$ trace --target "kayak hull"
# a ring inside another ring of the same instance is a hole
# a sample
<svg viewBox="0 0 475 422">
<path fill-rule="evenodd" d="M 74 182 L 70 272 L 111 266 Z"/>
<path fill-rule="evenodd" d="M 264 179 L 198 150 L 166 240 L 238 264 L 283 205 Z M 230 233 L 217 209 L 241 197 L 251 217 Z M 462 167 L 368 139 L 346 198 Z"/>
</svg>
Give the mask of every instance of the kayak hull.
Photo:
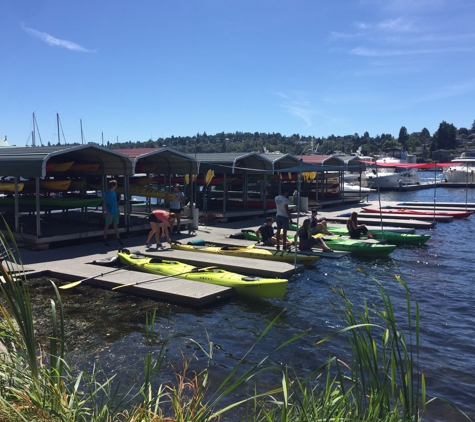
<svg viewBox="0 0 475 422">
<path fill-rule="evenodd" d="M 374 213 L 389 214 L 393 213 L 398 214 L 423 215 L 431 215 L 450 216 L 456 219 L 465 219 L 469 217 L 474 211 L 462 212 L 455 211 L 453 212 L 448 211 L 446 212 L 439 212 L 419 210 L 415 210 L 399 208 L 386 208 L 376 209 L 363 207 L 362 210 L 369 213 Z"/>
<path fill-rule="evenodd" d="M 425 243 L 429 240 L 431 236 L 429 235 L 402 233 L 387 231 L 383 231 L 379 229 L 371 229 L 371 232 L 376 239 L 380 240 L 384 239 L 393 244 L 400 245 L 420 245 Z M 336 235 L 341 235 L 348 236 L 348 232 L 346 228 L 340 227 L 330 227 L 329 225 L 328 230 Z"/>
<path fill-rule="evenodd" d="M 228 256 L 236 256 L 250 258 L 293 263 L 295 259 L 297 263 L 305 265 L 311 265 L 318 261 L 321 257 L 315 256 L 315 257 L 292 253 L 290 252 L 255 248 L 254 245 L 247 247 L 232 247 L 226 246 L 222 247 L 216 246 L 206 246 L 202 247 L 198 246 L 177 244 L 171 244 L 172 249 L 185 250 L 183 251 L 209 253 Z"/>
<path fill-rule="evenodd" d="M 325 238 L 324 240 L 328 247 L 336 251 L 350 252 L 355 255 L 377 258 L 385 258 L 396 249 L 396 245 L 372 243 L 347 238 L 343 238 L 339 236 Z M 244 232 L 243 231 L 245 238 L 251 240 L 252 233 Z M 293 235 L 288 235 L 288 240 L 293 240 Z"/>
<path fill-rule="evenodd" d="M 118 254 L 119 259 L 122 263 L 127 265 L 136 264 L 132 269 L 165 277 L 175 277 L 233 288 L 238 295 L 250 297 L 275 298 L 280 298 L 284 296 L 288 281 L 287 279 L 273 279 L 254 277 L 248 277 L 216 268 L 204 269 L 176 261 L 164 260 L 157 258 L 147 257 L 143 255 L 125 252 L 127 250 L 120 250 Z"/>
</svg>

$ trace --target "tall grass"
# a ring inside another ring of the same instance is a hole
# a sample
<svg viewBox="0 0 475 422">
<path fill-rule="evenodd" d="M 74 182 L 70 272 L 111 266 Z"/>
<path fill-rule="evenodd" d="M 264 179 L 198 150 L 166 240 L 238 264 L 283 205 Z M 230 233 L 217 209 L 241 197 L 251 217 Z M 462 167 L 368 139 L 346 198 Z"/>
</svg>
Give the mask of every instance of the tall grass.
<svg viewBox="0 0 475 422">
<path fill-rule="evenodd" d="M 27 284 L 21 263 L 14 259 L 20 255 L 10 232 L 8 239 L 0 233 L 0 273 L 4 281 L 0 286 L 4 301 L 1 306 L 0 339 L 6 350 L 0 353 L 0 420 L 16 421 L 169 422 L 203 422 L 220 420 L 268 422 L 281 421 L 399 421 L 412 422 L 421 421 L 427 404 L 425 380 L 418 367 L 420 314 L 417 302 L 413 300 L 409 289 L 400 278 L 396 277 L 406 293 L 406 316 L 403 328 L 398 324 L 396 312 L 389 296 L 378 283 L 382 304 L 355 306 L 342 290 L 335 290 L 337 301 L 333 307 L 344 323 L 344 328 L 316 343 L 316 349 L 336 336 L 346 335 L 351 352 L 348 360 L 334 355 L 304 378 L 289 367 L 277 367 L 268 363 L 270 357 L 284 347 L 290 347 L 309 332 L 299 333 L 253 364 L 250 355 L 278 321 L 280 315 L 276 316 L 240 361 L 212 392 L 210 387 L 213 356 L 213 343 L 209 338 L 206 346 L 195 343 L 206 358 L 204 368 L 197 373 L 190 369 L 191 359 L 183 356 L 181 367 L 175 368 L 175 379 L 165 383 L 156 382 L 164 361 L 164 345 L 156 352 L 151 348 L 144 361 L 144 380 L 138 385 L 120 386 L 113 377 L 109 378 L 98 369 L 72 372 L 65 353 L 64 317 L 60 294 L 54 283 L 55 299 L 50 301 L 52 318 L 49 351 L 41 350 L 35 337 L 35 327 Z M 270 390 L 260 391 L 259 376 L 270 371 L 282 380 Z M 145 338 L 153 339 L 156 314 L 146 316 Z"/>
</svg>

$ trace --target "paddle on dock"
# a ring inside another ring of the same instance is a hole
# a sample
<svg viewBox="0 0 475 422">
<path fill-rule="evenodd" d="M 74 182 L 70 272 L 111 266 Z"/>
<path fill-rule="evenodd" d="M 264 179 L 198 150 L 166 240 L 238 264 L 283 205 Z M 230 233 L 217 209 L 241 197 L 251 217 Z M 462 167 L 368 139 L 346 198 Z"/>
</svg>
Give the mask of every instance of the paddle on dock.
<svg viewBox="0 0 475 422">
<path fill-rule="evenodd" d="M 90 277 L 74 282 L 64 285 L 58 287 L 61 289 L 69 289 L 75 287 L 85 281 L 91 280 L 98 277 L 113 273 L 114 272 L 128 268 L 129 268 L 134 266 L 138 264 L 132 264 L 125 266 L 103 273 Z"/>
<path fill-rule="evenodd" d="M 137 285 L 145 283 L 162 279 L 167 278 L 177 277 L 183 275 L 194 272 L 202 272 L 217 268 L 219 267 L 215 266 L 209 266 L 211 267 L 198 268 L 196 267 L 189 271 L 184 272 L 176 274 L 157 277 L 150 279 L 141 281 L 113 287 L 111 290 L 116 290 L 121 288 L 126 287 Z"/>
</svg>

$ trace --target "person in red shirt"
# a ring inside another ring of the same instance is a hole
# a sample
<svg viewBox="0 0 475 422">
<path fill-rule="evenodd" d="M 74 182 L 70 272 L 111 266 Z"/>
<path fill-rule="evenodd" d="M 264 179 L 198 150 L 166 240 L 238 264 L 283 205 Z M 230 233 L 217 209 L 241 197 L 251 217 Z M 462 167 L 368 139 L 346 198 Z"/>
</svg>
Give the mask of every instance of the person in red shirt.
<svg viewBox="0 0 475 422">
<path fill-rule="evenodd" d="M 162 246 L 160 240 L 159 232 L 161 227 L 161 237 L 166 236 L 168 243 L 171 243 L 170 234 L 170 229 L 173 225 L 176 218 L 175 214 L 167 211 L 161 210 L 155 210 L 149 214 L 149 221 L 151 228 L 151 230 L 148 235 L 145 245 L 146 247 L 150 247 L 150 241 L 155 234 L 156 243 L 158 248 Z"/>
</svg>

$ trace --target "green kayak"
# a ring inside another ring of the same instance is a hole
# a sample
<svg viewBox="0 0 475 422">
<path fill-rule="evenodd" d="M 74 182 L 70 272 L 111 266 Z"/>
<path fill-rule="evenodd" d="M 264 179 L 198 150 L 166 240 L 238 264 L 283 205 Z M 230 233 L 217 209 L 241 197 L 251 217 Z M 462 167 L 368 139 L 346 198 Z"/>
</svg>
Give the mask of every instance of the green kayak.
<svg viewBox="0 0 475 422">
<path fill-rule="evenodd" d="M 63 208 L 97 207 L 101 205 L 103 201 L 101 197 L 95 198 L 87 198 L 65 197 L 40 197 L 40 207 Z M 36 206 L 36 197 L 19 197 L 18 200 L 19 206 Z M 0 205 L 13 206 L 15 203 L 15 198 L 11 196 L 0 198 Z"/>
<path fill-rule="evenodd" d="M 401 245 L 421 245 L 425 243 L 430 239 L 430 235 L 415 234 L 403 233 L 388 231 L 383 231 L 380 229 L 371 229 L 371 233 L 372 233 L 375 239 L 382 240 L 382 239 L 386 240 L 392 244 Z M 328 226 L 329 231 L 336 235 L 343 236 L 348 236 L 348 232 L 346 228 L 342 227 L 334 227 Z M 297 230 L 297 225 L 292 223 L 290 226 L 290 230 Z"/>
<path fill-rule="evenodd" d="M 324 238 L 325 243 L 332 249 L 336 251 L 343 251 L 350 252 L 356 255 L 374 258 L 381 258 L 386 257 L 396 249 L 396 245 L 373 243 L 357 240 L 336 236 Z M 246 231 L 242 231 L 246 239 L 256 241 L 257 239 L 255 233 Z M 289 240 L 293 240 L 293 236 L 288 235 Z"/>
</svg>

